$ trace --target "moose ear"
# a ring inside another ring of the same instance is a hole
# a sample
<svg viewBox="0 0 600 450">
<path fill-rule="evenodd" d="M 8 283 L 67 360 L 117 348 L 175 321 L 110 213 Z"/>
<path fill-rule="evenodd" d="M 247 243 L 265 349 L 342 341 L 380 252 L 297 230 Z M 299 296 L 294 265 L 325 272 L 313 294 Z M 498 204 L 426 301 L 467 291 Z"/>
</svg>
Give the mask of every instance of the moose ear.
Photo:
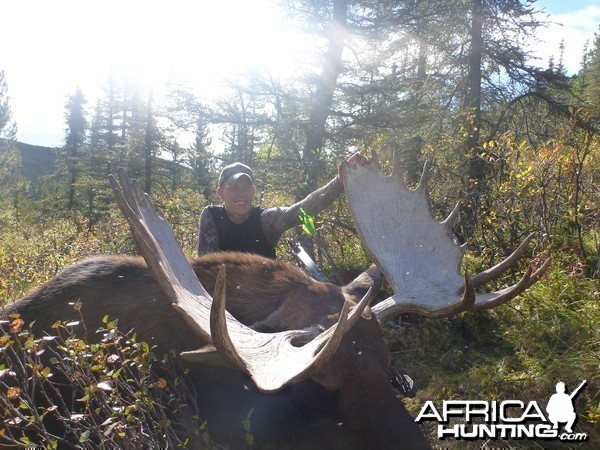
<svg viewBox="0 0 600 450">
<path fill-rule="evenodd" d="M 231 363 L 219 353 L 213 345 L 208 345 L 199 349 L 191 351 L 182 352 L 181 355 L 182 359 L 193 363 L 223 367 L 234 368 L 239 368 Z"/>
</svg>

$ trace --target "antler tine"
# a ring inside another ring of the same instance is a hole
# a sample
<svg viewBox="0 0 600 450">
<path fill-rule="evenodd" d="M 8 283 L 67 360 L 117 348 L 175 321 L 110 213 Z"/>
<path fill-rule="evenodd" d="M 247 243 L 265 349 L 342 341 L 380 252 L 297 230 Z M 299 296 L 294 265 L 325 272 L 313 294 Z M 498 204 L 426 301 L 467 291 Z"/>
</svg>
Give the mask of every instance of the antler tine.
<svg viewBox="0 0 600 450">
<path fill-rule="evenodd" d="M 451 232 L 460 211 L 460 202 L 458 202 L 455 206 L 452 211 L 443 222 L 440 223 L 446 228 L 447 232 Z"/>
<path fill-rule="evenodd" d="M 431 307 L 425 304 L 413 301 L 407 296 L 395 295 L 373 306 L 372 310 L 378 319 L 382 323 L 389 318 L 401 314 L 414 313 L 430 317 L 444 317 L 464 311 L 473 310 L 490 309 L 501 305 L 513 299 L 539 280 L 547 270 L 552 260 L 548 259 L 534 272 L 531 266 L 516 284 L 497 291 L 478 295 L 475 294 L 475 287 L 466 274 L 461 301 L 455 303 L 451 303 L 444 306 Z"/>
<path fill-rule="evenodd" d="M 534 236 L 534 233 L 530 233 L 523 241 L 511 254 L 502 261 L 494 266 L 473 276 L 472 277 L 472 282 L 476 288 L 484 284 L 489 281 L 498 277 L 508 270 L 516 265 L 521 257 L 527 249 L 530 242 Z"/>
<path fill-rule="evenodd" d="M 369 288 L 367 292 L 363 297 L 359 303 L 354 306 L 349 302 L 345 301 L 342 311 L 336 325 L 331 327 L 319 336 L 316 340 L 321 340 L 324 345 L 320 348 L 318 356 L 321 359 L 312 364 L 321 364 L 326 361 L 332 356 L 344 335 L 359 319 L 366 307 L 370 304 L 374 297 L 374 293 L 373 288 Z M 330 338 L 326 339 L 330 334 Z"/>
<path fill-rule="evenodd" d="M 222 265 L 219 270 L 216 279 L 210 318 L 211 333 L 214 346 L 219 353 L 238 367 L 244 367 L 248 369 L 244 361 L 235 350 L 235 347 L 229 335 L 226 313 L 226 266 Z"/>
<path fill-rule="evenodd" d="M 427 159 L 423 166 L 422 172 L 419 183 L 417 189 L 417 190 L 421 191 L 426 195 L 428 195 L 429 185 L 428 187 L 429 175 L 430 163 Z"/>
<path fill-rule="evenodd" d="M 217 295 L 215 288 L 215 303 L 211 311 L 211 325 L 214 331 L 213 338 L 215 347 L 229 360 L 246 368 L 256 383 L 258 388 L 262 390 L 273 390 L 270 386 L 281 386 L 306 378 L 327 363 L 335 353 L 344 335 L 358 320 L 363 311 L 372 299 L 373 294 L 371 288 L 350 313 L 351 306 L 350 302 L 345 302 L 337 323 L 306 344 L 302 347 L 280 345 L 281 338 L 303 337 L 301 332 L 284 332 L 267 335 L 273 337 L 273 345 L 263 345 L 259 352 L 254 353 L 254 346 L 250 349 L 245 341 L 240 341 L 235 346 L 229 334 L 232 329 L 228 327 L 225 315 L 225 295 Z M 273 365 L 272 361 L 282 359 L 277 354 L 282 352 L 286 354 L 286 363 L 294 369 L 295 375 L 290 378 L 279 363 Z M 248 357 L 244 354 L 252 349 L 252 355 L 260 357 L 261 364 L 248 364 Z M 225 271 L 221 268 L 220 273 Z"/>
<path fill-rule="evenodd" d="M 479 295 L 473 309 L 490 309 L 505 303 L 514 298 L 539 280 L 547 270 L 552 260 L 549 257 L 534 273 L 531 265 L 526 272 L 516 284 L 494 292 Z"/>
<path fill-rule="evenodd" d="M 225 269 L 221 269 L 217 281 L 215 302 L 201 285 L 168 224 L 157 210 L 149 196 L 144 194 L 139 184 L 130 182 L 125 171 L 120 169 L 118 182 L 113 176 L 109 177 L 117 202 L 128 221 L 139 248 L 151 272 L 172 302 L 174 307 L 182 316 L 207 341 L 212 342 L 224 353 L 226 358 L 251 376 L 259 389 L 266 392 L 277 390 L 294 381 L 305 378 L 316 364 L 323 364 L 325 359 L 332 356 L 345 332 L 357 321 L 356 310 L 348 317 L 348 306 L 342 313 L 339 323 L 305 345 L 297 347 L 292 344 L 296 338 L 311 336 L 308 331 L 296 330 L 277 333 L 259 333 L 240 323 L 225 310 Z M 215 359 L 215 355 L 206 349 L 181 356 L 189 356 L 193 360 L 203 360 L 203 354 L 210 361 Z M 213 314 L 219 317 L 211 323 L 211 312 L 214 308 Z"/>
<path fill-rule="evenodd" d="M 377 319 L 382 323 L 388 319 L 401 314 L 414 313 L 429 317 L 444 317 L 464 311 L 473 309 L 476 302 L 476 297 L 475 290 L 467 275 L 464 276 L 464 285 L 461 299 L 455 303 L 449 303 L 443 306 L 436 305 L 432 306 L 419 301 L 415 301 L 409 297 L 397 294 L 382 301 L 371 308 L 372 312 L 376 315 Z"/>
</svg>

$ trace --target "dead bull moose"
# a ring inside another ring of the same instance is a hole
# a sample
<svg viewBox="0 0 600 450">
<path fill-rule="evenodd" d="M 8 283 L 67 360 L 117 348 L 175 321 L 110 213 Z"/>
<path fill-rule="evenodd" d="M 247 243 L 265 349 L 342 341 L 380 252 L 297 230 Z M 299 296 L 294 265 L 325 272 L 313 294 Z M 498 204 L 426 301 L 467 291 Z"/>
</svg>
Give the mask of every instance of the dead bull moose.
<svg viewBox="0 0 600 450">
<path fill-rule="evenodd" d="M 199 387 L 198 404 L 206 400 L 208 409 L 226 411 L 231 400 L 217 398 L 232 392 L 241 405 L 234 416 L 212 429 L 209 413 L 209 430 L 219 436 L 219 426 L 235 426 L 252 405 L 257 410 L 256 438 L 261 439 L 261 422 L 265 420 L 265 436 L 283 424 L 290 428 L 290 443 L 300 434 L 284 413 L 286 402 L 303 403 L 308 415 L 323 406 L 330 409 L 337 434 L 324 436 L 320 448 L 429 448 L 426 438 L 394 393 L 388 379 L 389 355 L 381 334 L 380 322 L 391 315 L 410 312 L 439 317 L 470 309 L 491 308 L 508 301 L 536 282 L 548 267 L 547 261 L 534 273 L 530 268 L 516 285 L 475 297 L 475 289 L 514 266 L 527 248 L 530 236 L 511 255 L 495 266 L 473 277 L 461 275 L 459 271 L 464 249 L 453 243 L 450 230 L 458 208 L 441 224 L 430 216 L 426 166 L 419 187 L 413 191 L 406 189 L 395 166 L 392 176 L 385 176 L 376 160 L 370 165 L 344 166 L 344 182 L 347 198 L 362 242 L 393 288 L 393 296 L 369 308 L 370 297 L 365 286 L 374 282 L 368 271 L 345 288 L 315 281 L 296 267 L 252 255 L 217 253 L 193 260 L 190 267 L 168 225 L 137 183 L 130 184 L 124 171 L 119 171 L 119 181 L 110 178 L 118 203 L 129 222 L 136 241 L 147 264 L 139 257 L 99 256 L 76 263 L 26 297 L 6 307 L 6 314 L 18 312 L 38 333 L 49 329 L 56 320 L 69 318 L 68 302 L 79 299 L 88 329 L 100 325 L 103 316 L 118 318 L 120 329 L 134 329 L 141 338 L 157 344 L 162 349 L 176 349 L 190 365 L 192 381 Z M 244 403 L 252 391 L 261 393 Z M 318 398 L 321 405 L 309 405 Z M 311 415 L 308 422 L 319 420 Z"/>
</svg>

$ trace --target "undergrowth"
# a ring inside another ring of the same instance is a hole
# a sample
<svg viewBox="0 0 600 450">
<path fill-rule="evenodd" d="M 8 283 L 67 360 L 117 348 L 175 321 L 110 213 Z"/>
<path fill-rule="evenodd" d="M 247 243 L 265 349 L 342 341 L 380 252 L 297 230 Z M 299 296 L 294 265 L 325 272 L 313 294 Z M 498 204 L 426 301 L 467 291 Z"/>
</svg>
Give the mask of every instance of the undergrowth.
<svg viewBox="0 0 600 450">
<path fill-rule="evenodd" d="M 97 343 L 91 343 L 77 337 L 75 330 L 83 326 L 82 322 L 56 323 L 50 335 L 39 337 L 33 335 L 17 315 L 2 324 L 3 336 L 0 340 L 0 444 L 3 448 L 21 448 L 25 446 L 53 449 L 66 448 L 103 449 L 216 448 L 205 429 L 205 424 L 194 410 L 192 387 L 186 380 L 184 372 L 170 355 L 159 361 L 147 343 L 137 341 L 136 336 L 123 334 L 116 328 L 117 322 L 105 318 L 103 327 L 97 331 L 102 337 Z"/>
<path fill-rule="evenodd" d="M 392 354 L 415 381 L 417 396 L 404 401 L 415 416 L 426 400 L 533 400 L 545 406 L 558 380 L 573 388 L 584 378 L 588 383 L 577 398 L 575 405 L 579 419 L 575 428 L 591 437 L 581 448 L 600 448 L 600 370 L 600 337 L 597 325 L 600 321 L 600 285 L 598 279 L 588 278 L 578 258 L 567 249 L 555 248 L 551 268 L 543 279 L 508 304 L 488 311 L 462 313 L 446 319 L 435 319 L 407 316 L 384 326 L 384 334 Z M 112 439 L 121 446 L 121 435 L 137 429 L 153 446 L 163 446 L 168 436 L 179 439 L 168 445 L 182 445 L 180 434 L 170 435 L 173 419 L 164 420 L 174 412 L 165 406 L 159 407 L 153 399 L 178 398 L 184 385 L 177 383 L 177 375 L 160 361 L 151 360 L 151 350 L 127 336 L 115 334 L 107 341 L 97 344 L 75 341 L 66 324 L 60 324 L 46 352 L 64 352 L 56 359 L 64 364 L 63 374 L 81 376 L 80 389 L 72 398 L 72 410 L 61 405 L 38 405 L 31 396 L 32 385 L 40 386 L 61 374 L 53 371 L 50 378 L 46 364 L 41 362 L 41 348 L 48 338 L 31 336 L 27 329 L 6 330 L 2 343 L 4 350 L 28 363 L 2 362 L 0 383 L 3 397 L 2 438 L 12 443 L 42 442 L 49 447 L 64 438 L 49 436 L 39 425 L 42 418 L 51 416 L 69 430 L 69 439 L 89 447 Z M 0 304 L 19 298 L 28 290 L 47 280 L 63 267 L 84 256 L 99 253 L 135 253 L 135 248 L 126 223 L 115 214 L 114 219 L 99 223 L 89 230 L 70 218 L 33 226 L 8 227 L 0 231 Z M 471 442 L 445 440 L 442 447 L 461 448 L 566 448 L 570 445 L 525 441 Z M 489 264 L 473 255 L 465 264 L 470 274 Z M 490 286 L 495 289 L 515 282 L 525 266 Z M 151 368 L 158 366 L 172 375 L 164 389 Z M 193 419 L 193 436 L 204 439 L 201 420 Z M 351 268 L 363 263 L 362 258 L 347 255 L 344 264 Z M 156 408 L 156 415 L 146 415 L 145 402 Z M 438 443 L 434 430 L 427 427 L 432 443 Z M 186 254 L 194 254 L 191 243 L 185 248 Z M 595 255 L 592 247 L 587 254 L 591 260 Z M 123 364 L 138 358 L 139 364 Z M 134 384 L 125 387 L 125 378 Z M 81 352 L 72 353 L 79 345 Z"/>
</svg>

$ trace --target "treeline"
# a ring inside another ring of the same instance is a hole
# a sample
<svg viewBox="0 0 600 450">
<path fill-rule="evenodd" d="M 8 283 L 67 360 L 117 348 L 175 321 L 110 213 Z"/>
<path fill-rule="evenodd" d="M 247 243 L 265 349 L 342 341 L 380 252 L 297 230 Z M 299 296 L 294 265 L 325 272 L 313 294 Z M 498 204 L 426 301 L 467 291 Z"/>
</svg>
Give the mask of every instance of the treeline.
<svg viewBox="0 0 600 450">
<path fill-rule="evenodd" d="M 298 200 L 335 175 L 337 163 L 355 151 L 376 152 L 385 165 L 398 151 L 409 185 L 417 182 L 424 160 L 433 162 L 432 193 L 434 210 L 446 213 L 460 200 L 463 207 L 456 235 L 492 252 L 505 251 L 531 230 L 556 248 L 566 246 L 581 261 L 588 276 L 598 271 L 598 108 L 600 104 L 600 36 L 584 51 L 580 73 L 567 75 L 560 56 L 542 68 L 531 63 L 524 45 L 542 24 L 529 1 L 479 0 L 452 0 L 440 2 L 319 0 L 283 2 L 292 22 L 314 37 L 314 58 L 285 81 L 255 70 L 228 80 L 229 86 L 218 99 L 204 100 L 182 84 L 172 84 L 160 94 L 113 75 L 106 82 L 102 96 L 91 106 L 81 90 L 74 91 L 65 106 L 65 145 L 57 150 L 58 164 L 53 174 L 34 183 L 21 176 L 18 154 L 5 145 L 2 151 L 2 221 L 18 221 L 72 211 L 90 227 L 106 217 L 113 204 L 105 177 L 123 165 L 154 197 L 183 199 L 199 208 L 211 200 L 219 167 L 236 159 L 254 167 L 263 203 Z M 321 232 L 327 234 L 337 256 L 345 256 L 345 233 L 353 234 L 353 225 L 342 205 L 320 219 Z M 0 77 L 0 126 L 6 138 L 13 140 L 6 82 Z"/>
</svg>

